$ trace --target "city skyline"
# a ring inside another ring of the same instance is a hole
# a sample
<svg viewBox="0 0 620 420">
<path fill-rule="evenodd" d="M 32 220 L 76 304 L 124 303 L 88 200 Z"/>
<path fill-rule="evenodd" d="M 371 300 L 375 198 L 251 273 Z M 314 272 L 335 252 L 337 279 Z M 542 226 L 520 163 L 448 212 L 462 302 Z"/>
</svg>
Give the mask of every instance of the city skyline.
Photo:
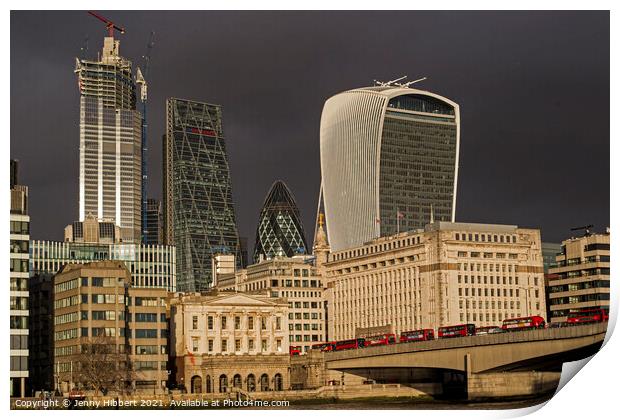
<svg viewBox="0 0 620 420">
<path fill-rule="evenodd" d="M 569 228 L 594 222 L 597 232 L 609 225 L 609 182 L 606 175 L 591 183 L 587 174 L 602 170 L 608 172 L 609 113 L 600 112 L 600 104 L 609 107 L 608 13 L 534 12 L 499 13 L 481 12 L 200 12 L 196 13 L 106 12 L 108 17 L 128 29 L 120 38 L 123 55 L 139 65 L 152 28 L 157 32 L 149 84 L 149 197 L 161 197 L 161 139 L 165 123 L 164 103 L 167 97 L 187 97 L 200 101 L 222 104 L 239 235 L 252 238 L 265 189 L 280 177 L 295 191 L 305 226 L 313 226 L 319 185 L 319 121 L 324 100 L 342 91 L 372 85 L 372 79 L 390 80 L 402 75 L 430 77 L 416 87 L 454 99 L 461 107 L 462 132 L 456 222 L 510 223 L 541 228 L 544 241 L 558 241 L 570 235 Z M 11 154 L 23 166 L 23 183 L 31 188 L 32 238 L 61 239 L 63 226 L 77 219 L 79 140 L 78 119 L 79 99 L 72 67 L 87 32 L 89 36 L 89 59 L 102 47 L 104 28 L 84 12 L 11 13 L 11 90 L 29 92 L 13 98 L 11 105 Z M 365 26 L 379 15 L 392 18 L 393 32 Z M 185 22 L 174 34 L 163 23 L 181 19 Z M 45 75 L 29 70 L 42 61 L 50 67 Z M 429 50 L 423 38 L 431 29 L 437 34 Z M 63 150 L 49 171 L 50 150 Z M 397 48 L 396 39 L 411 35 L 412 42 Z M 311 25 L 318 18 L 324 23 L 320 33 Z M 236 48 L 238 54 L 224 54 L 228 48 Z M 230 30 L 243 25 L 242 35 Z M 30 132 L 16 130 L 21 126 L 32 127 Z M 573 191 L 580 191 L 580 200 L 574 200 Z M 219 43 L 208 39 L 220 33 Z M 37 111 L 40 106 L 49 111 L 44 115 Z M 502 150 L 494 146 L 501 136 Z M 381 59 L 367 60 L 368 53 Z M 174 41 L 185 39 L 183 47 Z"/>
</svg>

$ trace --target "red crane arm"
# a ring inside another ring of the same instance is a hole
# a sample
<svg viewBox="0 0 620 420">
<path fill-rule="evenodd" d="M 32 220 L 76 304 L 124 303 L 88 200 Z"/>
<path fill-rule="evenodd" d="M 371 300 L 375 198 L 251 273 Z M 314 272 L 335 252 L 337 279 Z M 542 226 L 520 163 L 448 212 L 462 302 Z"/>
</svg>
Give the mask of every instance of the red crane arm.
<svg viewBox="0 0 620 420">
<path fill-rule="evenodd" d="M 124 28 L 118 26 L 111 21 L 100 15 L 92 11 L 88 11 L 88 13 L 102 22 L 105 23 L 109 34 L 109 37 L 113 37 L 114 31 L 114 29 L 118 30 L 122 35 L 125 31 Z"/>
</svg>

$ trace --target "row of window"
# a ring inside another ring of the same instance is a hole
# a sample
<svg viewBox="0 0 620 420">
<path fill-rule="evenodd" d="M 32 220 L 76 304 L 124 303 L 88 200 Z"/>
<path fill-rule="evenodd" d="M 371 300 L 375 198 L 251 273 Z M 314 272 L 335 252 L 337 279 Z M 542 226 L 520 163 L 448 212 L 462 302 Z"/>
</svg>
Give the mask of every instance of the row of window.
<svg viewBox="0 0 620 420">
<path fill-rule="evenodd" d="M 271 279 L 271 287 L 302 287 L 306 288 L 311 287 L 311 288 L 322 287 L 322 282 L 319 280 L 299 280 L 283 279 L 285 280 Z"/>
<path fill-rule="evenodd" d="M 392 242 L 374 245 L 369 246 L 365 248 L 357 249 L 331 254 L 330 261 L 339 261 L 344 259 L 357 257 L 373 253 L 389 251 L 393 249 L 398 249 L 403 247 L 421 243 L 421 236 L 406 238 Z"/>
<path fill-rule="evenodd" d="M 258 324 L 260 324 L 260 330 L 267 330 L 267 318 L 258 316 Z M 234 316 L 234 330 L 241 330 L 241 316 Z M 214 317 L 210 315 L 207 318 L 207 330 L 214 330 Z M 254 317 L 252 316 L 248 316 L 247 321 L 247 329 L 252 330 L 255 328 Z M 227 329 L 227 324 L 228 316 L 220 316 L 220 325 L 222 330 Z M 281 317 L 275 317 L 275 327 L 277 331 L 282 329 L 281 321 Z M 193 315 L 192 318 L 192 329 L 198 329 L 198 316 Z"/>
<path fill-rule="evenodd" d="M 458 257 L 481 258 L 486 258 L 491 259 L 489 258 L 504 259 L 517 259 L 519 255 L 515 253 L 511 253 L 505 254 L 507 253 L 479 252 L 474 252 L 458 251 Z"/>
<path fill-rule="evenodd" d="M 576 283 L 566 285 L 552 286 L 550 288 L 550 292 L 553 293 L 581 290 L 595 288 L 610 288 L 610 280 L 595 280 L 595 281 Z"/>
<path fill-rule="evenodd" d="M 228 344 L 233 342 L 226 339 L 222 339 L 220 343 L 220 352 L 225 353 L 231 351 L 237 352 L 241 352 L 241 339 L 234 339 L 234 350 L 230 349 Z M 196 337 L 192 337 L 192 352 L 199 352 L 199 345 L 200 339 Z M 256 344 L 254 339 L 248 338 L 248 351 L 257 351 Z M 268 352 L 268 340 L 262 339 L 260 345 L 260 352 Z M 214 350 L 214 340 L 210 338 L 207 342 L 207 351 L 211 354 Z M 283 351 L 281 339 L 276 339 L 276 349 L 279 353 Z"/>
<path fill-rule="evenodd" d="M 288 316 L 289 320 L 298 319 L 296 320 L 306 319 L 304 320 L 315 319 L 322 319 L 322 313 L 318 313 L 314 312 L 310 313 L 306 312 L 301 313 L 301 312 L 292 313 L 294 312 L 289 312 Z"/>
<path fill-rule="evenodd" d="M 477 296 L 481 297 L 484 289 L 484 296 L 487 297 L 489 296 L 494 297 L 502 297 L 502 289 L 503 291 L 503 297 L 519 297 L 519 289 L 505 289 L 483 288 L 477 288 Z M 471 292 L 471 296 L 476 296 L 476 288 L 458 288 L 458 296 L 470 296 L 470 290 Z M 535 298 L 539 298 L 539 290 L 534 288 L 533 292 Z M 530 294 L 533 291 L 529 289 L 524 289 L 527 298 L 528 294 L 528 290 Z M 497 295 L 495 295 L 495 290 L 497 290 Z"/>
<path fill-rule="evenodd" d="M 504 243 L 517 243 L 517 235 L 488 234 L 468 233 L 455 233 L 455 239 L 461 241 L 487 242 Z"/>
</svg>

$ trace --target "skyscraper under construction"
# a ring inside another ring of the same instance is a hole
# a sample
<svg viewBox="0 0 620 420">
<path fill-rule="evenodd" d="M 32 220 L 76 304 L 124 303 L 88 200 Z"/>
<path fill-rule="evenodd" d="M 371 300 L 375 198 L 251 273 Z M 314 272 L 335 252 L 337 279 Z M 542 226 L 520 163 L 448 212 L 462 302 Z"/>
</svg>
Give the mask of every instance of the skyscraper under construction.
<svg viewBox="0 0 620 420">
<path fill-rule="evenodd" d="M 89 214 L 101 221 L 110 221 L 120 226 L 122 241 L 127 242 L 140 242 L 141 234 L 141 187 L 142 183 L 141 166 L 141 114 L 136 109 L 136 85 L 132 76 L 132 63 L 119 55 L 119 41 L 108 35 L 104 40 L 102 55 L 96 60 L 76 59 L 75 72 L 78 76 L 80 95 L 80 158 L 79 181 L 79 218 L 82 222 Z"/>
<path fill-rule="evenodd" d="M 238 268 L 241 263 L 241 255 L 232 197 L 232 189 L 228 161 L 222 127 L 221 106 L 181 99 L 169 98 L 166 104 L 166 133 L 163 144 L 163 194 L 164 244 L 177 246 L 177 291 L 204 291 L 212 285 L 212 264 L 211 257 L 215 254 L 234 254 Z"/>
</svg>

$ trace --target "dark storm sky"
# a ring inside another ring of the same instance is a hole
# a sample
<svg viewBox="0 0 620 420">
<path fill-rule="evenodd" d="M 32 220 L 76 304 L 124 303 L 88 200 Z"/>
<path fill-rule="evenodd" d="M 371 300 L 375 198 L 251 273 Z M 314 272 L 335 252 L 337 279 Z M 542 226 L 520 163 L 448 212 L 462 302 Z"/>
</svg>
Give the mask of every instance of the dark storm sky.
<svg viewBox="0 0 620 420">
<path fill-rule="evenodd" d="M 277 178 L 285 181 L 296 197 L 308 237 L 311 242 L 320 178 L 319 149 L 319 123 L 324 100 L 338 92 L 409 74 L 409 78 L 429 77 L 417 87 L 449 97 L 461 105 L 462 132 L 456 221 L 515 224 L 541 228 L 544 241 L 559 241 L 570 235 L 569 228 L 593 223 L 599 231 L 609 225 L 609 140 L 609 48 L 609 12 L 112 12 L 100 12 L 127 29 L 121 40 L 120 54 L 139 64 L 152 29 L 156 32 L 149 83 L 149 195 L 161 198 L 161 139 L 165 124 L 165 99 L 172 96 L 222 104 L 238 227 L 252 248 L 259 211 L 268 189 Z M 105 26 L 85 12 L 11 12 L 11 157 L 20 159 L 20 183 L 29 185 L 33 239 L 61 239 L 64 226 L 78 218 L 79 102 L 74 63 L 87 34 L 91 59 L 102 46 Z"/>
</svg>

